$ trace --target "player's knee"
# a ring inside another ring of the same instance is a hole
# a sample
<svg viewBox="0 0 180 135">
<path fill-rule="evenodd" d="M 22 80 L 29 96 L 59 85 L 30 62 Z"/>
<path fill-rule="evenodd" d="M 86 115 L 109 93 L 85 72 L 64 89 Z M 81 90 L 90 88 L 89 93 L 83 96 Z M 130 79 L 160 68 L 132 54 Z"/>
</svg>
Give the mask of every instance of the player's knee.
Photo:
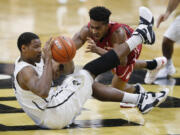
<svg viewBox="0 0 180 135">
<path fill-rule="evenodd" d="M 116 75 L 113 77 L 112 83 L 112 87 L 116 88 L 120 90 L 124 90 L 126 86 L 126 82 L 125 82 L 120 78 Z"/>
<path fill-rule="evenodd" d="M 88 71 L 95 76 L 96 76 L 109 70 L 113 68 L 118 66 L 120 63 L 120 61 L 116 53 L 112 50 L 108 52 L 97 59 L 94 60 L 86 64 L 83 68 L 84 69 Z"/>
</svg>

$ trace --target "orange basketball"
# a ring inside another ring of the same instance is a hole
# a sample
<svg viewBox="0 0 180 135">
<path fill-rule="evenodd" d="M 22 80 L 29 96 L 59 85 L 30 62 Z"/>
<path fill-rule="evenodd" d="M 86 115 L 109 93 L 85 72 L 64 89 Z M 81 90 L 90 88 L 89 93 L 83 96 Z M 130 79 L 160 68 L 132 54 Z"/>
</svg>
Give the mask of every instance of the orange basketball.
<svg viewBox="0 0 180 135">
<path fill-rule="evenodd" d="M 58 36 L 60 37 L 56 37 L 53 41 L 53 44 L 51 49 L 52 53 L 53 59 L 58 62 L 63 64 L 71 61 L 74 57 L 76 53 L 76 49 L 75 45 L 71 39 L 67 37 L 62 36 Z"/>
</svg>

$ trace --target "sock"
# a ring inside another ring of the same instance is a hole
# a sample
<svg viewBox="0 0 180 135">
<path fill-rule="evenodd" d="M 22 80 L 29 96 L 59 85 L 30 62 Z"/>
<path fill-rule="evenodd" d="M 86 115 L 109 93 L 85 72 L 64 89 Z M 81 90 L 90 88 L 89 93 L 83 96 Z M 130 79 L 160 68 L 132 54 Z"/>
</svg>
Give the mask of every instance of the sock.
<svg viewBox="0 0 180 135">
<path fill-rule="evenodd" d="M 124 91 L 124 96 L 122 100 L 122 102 L 127 103 L 137 104 L 138 100 L 140 95 L 138 94 L 133 94 L 125 92 Z"/>
<path fill-rule="evenodd" d="M 129 38 L 126 42 L 128 45 L 130 49 L 131 52 L 134 48 L 136 48 L 140 43 L 141 45 L 143 41 L 141 37 L 139 36 L 141 35 L 131 35 L 133 36 Z"/>
<path fill-rule="evenodd" d="M 156 60 L 152 60 L 150 61 L 146 61 L 147 65 L 147 67 L 146 68 L 150 70 L 154 70 L 157 66 L 157 61 Z"/>
</svg>

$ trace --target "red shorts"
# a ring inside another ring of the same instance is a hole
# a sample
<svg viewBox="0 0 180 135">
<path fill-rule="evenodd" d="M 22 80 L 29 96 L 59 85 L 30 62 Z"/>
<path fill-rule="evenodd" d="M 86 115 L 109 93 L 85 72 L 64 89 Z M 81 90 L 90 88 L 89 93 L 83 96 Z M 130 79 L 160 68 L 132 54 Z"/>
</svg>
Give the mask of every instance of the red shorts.
<svg viewBox="0 0 180 135">
<path fill-rule="evenodd" d="M 117 73 L 115 74 L 118 75 L 119 78 L 126 82 L 128 82 L 128 80 L 129 80 L 134 68 L 136 60 L 139 58 L 141 52 L 142 46 L 143 45 L 138 45 L 128 56 L 128 61 L 126 66 L 120 66 L 120 65 L 112 70 L 113 73 Z"/>
</svg>

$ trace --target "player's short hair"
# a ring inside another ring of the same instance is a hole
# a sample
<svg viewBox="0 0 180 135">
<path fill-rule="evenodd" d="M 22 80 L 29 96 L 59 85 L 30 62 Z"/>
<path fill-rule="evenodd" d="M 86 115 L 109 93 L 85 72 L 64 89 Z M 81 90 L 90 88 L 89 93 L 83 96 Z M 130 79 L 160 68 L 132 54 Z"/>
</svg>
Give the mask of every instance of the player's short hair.
<svg viewBox="0 0 180 135">
<path fill-rule="evenodd" d="M 28 46 L 31 42 L 33 39 L 39 39 L 39 38 L 36 34 L 29 32 L 25 32 L 23 33 L 18 37 L 17 44 L 19 50 L 21 51 L 22 44 L 23 45 L 27 45 Z"/>
<path fill-rule="evenodd" d="M 111 11 L 108 9 L 102 6 L 97 6 L 92 8 L 91 8 L 89 12 L 90 19 L 92 19 L 96 21 L 101 21 L 107 24 L 108 22 L 109 24 L 109 18 L 111 14 Z"/>
</svg>

